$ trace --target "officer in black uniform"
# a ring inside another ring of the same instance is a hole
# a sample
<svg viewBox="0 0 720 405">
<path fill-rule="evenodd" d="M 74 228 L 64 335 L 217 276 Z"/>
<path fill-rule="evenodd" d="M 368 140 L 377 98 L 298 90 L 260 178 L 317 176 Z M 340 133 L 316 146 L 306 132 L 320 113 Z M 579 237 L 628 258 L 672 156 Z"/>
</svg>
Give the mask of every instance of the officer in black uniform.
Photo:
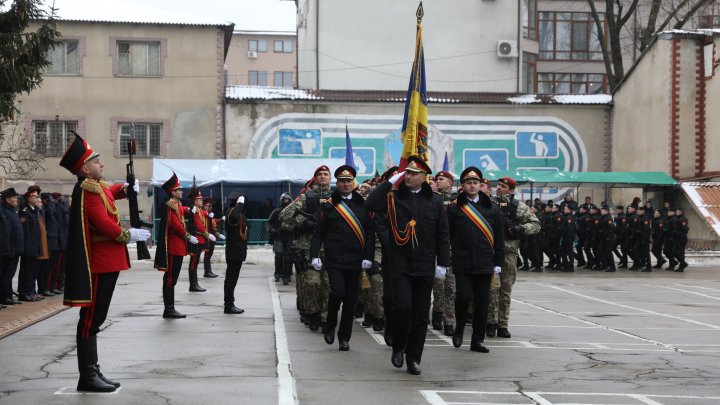
<svg viewBox="0 0 720 405">
<path fill-rule="evenodd" d="M 546 225 L 546 235 L 547 251 L 549 258 L 549 262 L 548 266 L 550 270 L 560 270 L 562 265 L 561 260 L 560 244 L 562 235 L 562 215 L 559 211 L 559 205 L 552 205 L 551 210 L 552 212 Z"/>
<path fill-rule="evenodd" d="M 625 248 L 626 244 L 628 225 L 626 216 L 624 213 L 624 206 L 618 205 L 616 208 L 616 213 L 615 220 L 617 240 L 616 247 L 614 248 L 614 252 L 619 259 L 618 268 L 627 268 L 627 252 Z"/>
<path fill-rule="evenodd" d="M 561 234 L 560 248 L 561 270 L 565 272 L 574 272 L 574 255 L 573 244 L 575 240 L 576 233 L 575 220 L 573 214 L 573 207 L 570 203 L 563 206 L 563 212 L 560 229 L 561 229 L 560 236 Z"/>
<path fill-rule="evenodd" d="M 652 231 L 651 235 L 652 239 L 652 252 L 656 259 L 657 263 L 653 268 L 657 269 L 661 269 L 666 262 L 662 255 L 664 242 L 666 219 L 662 215 L 662 211 L 659 209 L 654 211 L 653 215 L 654 217 L 652 221 Z"/>
<path fill-rule="evenodd" d="M 324 339 L 327 344 L 333 344 L 335 336 L 335 329 L 338 323 L 338 313 L 342 303 L 342 313 L 338 333 L 339 351 L 348 351 L 360 277 L 361 269 L 367 270 L 372 267 L 375 245 L 375 232 L 373 223 L 362 196 L 353 189 L 357 170 L 353 167 L 346 164 L 337 168 L 334 173 L 336 180 L 336 189 L 327 201 L 322 203 L 318 223 L 312 237 L 310 252 L 313 268 L 324 267 L 328 273 L 330 288 L 326 329 L 324 333 Z M 320 247 L 324 247 L 325 263 L 320 260 Z"/>
<path fill-rule="evenodd" d="M 677 208 L 675 212 L 676 227 L 675 230 L 674 244 L 673 248 L 674 254 L 673 256 L 679 265 L 678 269 L 674 272 L 684 272 L 684 270 L 688 265 L 685 259 L 685 251 L 688 240 L 689 227 L 687 218 L 684 217 L 682 208 Z"/>
<path fill-rule="evenodd" d="M 636 221 L 634 222 L 633 237 L 634 243 L 633 250 L 635 255 L 636 261 L 630 269 L 631 270 L 640 270 L 644 272 L 651 272 L 652 270 L 650 263 L 650 243 L 651 225 L 650 220 L 645 217 L 645 207 L 641 204 L 637 209 Z"/>
<path fill-rule="evenodd" d="M 671 271 L 675 271 L 676 261 L 674 255 L 675 237 L 675 233 L 677 226 L 677 220 L 675 217 L 675 211 L 673 208 L 669 208 L 667 212 L 666 225 L 664 240 L 664 247 L 663 252 L 668 259 L 669 263 L 669 267 L 665 270 Z"/>
<path fill-rule="evenodd" d="M 612 252 L 614 247 L 616 246 L 616 226 L 614 220 L 611 215 L 609 207 L 607 205 L 603 205 L 600 212 L 599 229 L 599 265 L 598 270 L 603 270 L 607 272 L 615 272 L 616 268 Z"/>
<path fill-rule="evenodd" d="M 578 268 L 581 268 L 587 265 L 583 249 L 583 245 L 585 240 L 585 233 L 586 219 L 588 215 L 585 207 L 581 204 L 575 214 L 575 224 L 577 239 L 577 256 L 576 254 Z"/>
</svg>

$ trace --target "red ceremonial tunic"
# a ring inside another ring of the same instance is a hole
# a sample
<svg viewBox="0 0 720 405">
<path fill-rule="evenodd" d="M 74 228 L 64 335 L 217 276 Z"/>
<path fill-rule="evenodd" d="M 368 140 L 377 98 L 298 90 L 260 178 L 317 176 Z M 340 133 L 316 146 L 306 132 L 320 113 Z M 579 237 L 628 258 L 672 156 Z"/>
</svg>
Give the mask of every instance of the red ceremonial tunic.
<svg viewBox="0 0 720 405">
<path fill-rule="evenodd" d="M 208 234 L 208 220 L 209 218 L 207 212 L 199 208 L 198 208 L 196 213 L 194 215 L 195 231 L 195 235 L 198 239 L 198 242 L 201 246 L 206 244 L 206 238 Z M 202 250 L 207 250 L 206 248 Z"/>
<path fill-rule="evenodd" d="M 186 235 L 187 233 L 184 220 L 184 214 L 189 212 L 189 208 L 181 205 L 174 199 L 171 199 L 167 204 L 167 223 L 166 227 L 167 243 L 167 254 L 177 256 L 186 256 L 187 252 Z"/>
<path fill-rule="evenodd" d="M 84 213 L 84 229 L 83 236 L 89 247 L 88 251 L 90 268 L 92 273 L 107 273 L 130 269 L 130 260 L 126 244 L 117 240 L 124 231 L 120 226 L 120 217 L 114 201 L 126 197 L 122 191 L 122 183 L 111 186 L 96 180 L 85 179 L 81 187 L 83 189 L 81 202 Z"/>
</svg>

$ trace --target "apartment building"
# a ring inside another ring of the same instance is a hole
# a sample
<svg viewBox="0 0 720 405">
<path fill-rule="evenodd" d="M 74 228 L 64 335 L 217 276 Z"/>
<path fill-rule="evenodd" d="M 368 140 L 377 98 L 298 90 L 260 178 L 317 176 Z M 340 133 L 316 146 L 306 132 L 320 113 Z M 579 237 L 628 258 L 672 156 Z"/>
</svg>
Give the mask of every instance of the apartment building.
<svg viewBox="0 0 720 405">
<path fill-rule="evenodd" d="M 297 36 L 295 31 L 234 31 L 226 62 L 226 81 L 228 85 L 270 86 L 285 88 L 297 87 Z"/>
</svg>

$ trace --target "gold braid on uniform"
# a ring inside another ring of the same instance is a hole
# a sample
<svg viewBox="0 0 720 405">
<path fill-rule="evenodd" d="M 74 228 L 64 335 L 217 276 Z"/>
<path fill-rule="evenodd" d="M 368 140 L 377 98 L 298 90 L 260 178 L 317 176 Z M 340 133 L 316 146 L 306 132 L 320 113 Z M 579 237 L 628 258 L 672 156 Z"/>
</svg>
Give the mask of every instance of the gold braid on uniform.
<svg viewBox="0 0 720 405">
<path fill-rule="evenodd" d="M 98 194 L 100 197 L 107 212 L 115 217 L 116 223 L 120 226 L 120 216 L 116 207 L 111 206 L 104 191 L 103 190 L 108 188 L 108 184 L 104 181 L 91 179 L 85 179 L 80 186 L 82 190 Z M 130 235 L 129 230 L 122 230 L 120 234 L 115 239 L 118 243 L 127 244 L 130 240 Z"/>
<path fill-rule="evenodd" d="M 181 211 L 181 207 L 176 198 L 171 198 L 166 202 L 166 206 L 173 210 L 178 217 L 181 226 L 185 229 L 185 222 Z M 191 235 L 186 232 L 183 238 L 187 241 L 190 240 Z"/>
</svg>

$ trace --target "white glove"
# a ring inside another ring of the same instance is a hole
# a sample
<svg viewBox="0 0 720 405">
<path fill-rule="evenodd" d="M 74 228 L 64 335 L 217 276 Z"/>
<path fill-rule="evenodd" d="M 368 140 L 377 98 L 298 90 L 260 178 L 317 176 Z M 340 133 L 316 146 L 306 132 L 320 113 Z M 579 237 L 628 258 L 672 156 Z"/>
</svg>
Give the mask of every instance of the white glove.
<svg viewBox="0 0 720 405">
<path fill-rule="evenodd" d="M 401 172 L 399 172 L 393 176 L 389 179 L 390 183 L 394 185 L 405 175 L 405 172 L 403 171 Z"/>
<path fill-rule="evenodd" d="M 372 262 L 368 260 L 363 260 L 361 264 L 362 269 L 366 270 L 372 268 Z"/>
<path fill-rule="evenodd" d="M 311 262 L 312 267 L 316 270 L 320 271 L 322 267 L 322 263 L 320 258 L 313 258 Z"/>
<path fill-rule="evenodd" d="M 192 235 L 191 234 L 188 240 L 191 244 L 198 244 L 199 242 L 198 238 Z"/>
<path fill-rule="evenodd" d="M 131 228 L 129 229 L 130 237 L 130 241 L 128 242 L 132 242 L 145 241 L 150 238 L 151 234 L 149 230 L 138 228 Z"/>
<path fill-rule="evenodd" d="M 497 274 L 501 273 L 502 271 L 501 267 L 499 266 L 495 266 L 493 269 L 494 273 Z"/>
<path fill-rule="evenodd" d="M 195 206 L 193 206 L 191 210 L 191 211 L 194 215 L 197 211 L 197 207 Z"/>
<path fill-rule="evenodd" d="M 244 204 L 245 198 L 244 196 L 240 196 L 237 200 L 237 203 L 240 204 Z"/>
<path fill-rule="evenodd" d="M 136 194 L 139 193 L 140 189 L 139 179 L 135 179 L 135 182 L 133 186 L 133 190 L 134 190 Z M 129 183 L 125 182 L 123 185 L 126 189 L 127 191 L 127 187 L 129 186 Z"/>
<path fill-rule="evenodd" d="M 218 234 L 219 239 L 222 240 L 226 240 L 226 236 L 222 234 Z"/>
<path fill-rule="evenodd" d="M 214 218 L 214 212 L 210 212 L 208 216 L 210 217 L 208 218 Z"/>
<path fill-rule="evenodd" d="M 210 241 L 214 242 L 216 241 L 216 237 L 212 234 L 209 234 L 208 237 L 210 240 Z"/>
<path fill-rule="evenodd" d="M 435 278 L 438 279 L 445 279 L 447 271 L 447 267 L 441 266 L 436 266 Z"/>
<path fill-rule="evenodd" d="M 226 218 L 224 215 L 221 219 L 223 220 L 221 221 L 225 221 L 226 219 Z"/>
</svg>

